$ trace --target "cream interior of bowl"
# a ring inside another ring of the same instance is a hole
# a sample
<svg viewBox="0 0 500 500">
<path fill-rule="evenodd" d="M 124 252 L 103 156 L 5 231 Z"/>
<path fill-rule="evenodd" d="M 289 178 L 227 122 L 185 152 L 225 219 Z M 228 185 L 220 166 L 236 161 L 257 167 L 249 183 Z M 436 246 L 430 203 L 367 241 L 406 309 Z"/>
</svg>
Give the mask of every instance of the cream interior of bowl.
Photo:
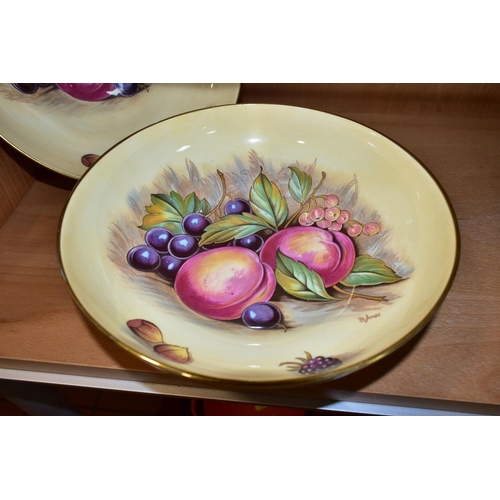
<svg viewBox="0 0 500 500">
<path fill-rule="evenodd" d="M 307 109 L 270 105 L 233 105 L 197 111 L 163 121 L 132 136 L 107 153 L 80 182 L 73 194 L 63 216 L 60 234 L 60 256 L 63 272 L 79 305 L 101 329 L 130 351 L 157 366 L 183 375 L 221 380 L 278 383 L 305 379 L 296 371 L 289 371 L 284 363 L 311 356 L 338 357 L 343 363 L 334 369 L 311 376 L 311 380 L 340 376 L 372 362 L 401 344 L 426 323 L 446 292 L 456 265 L 458 245 L 454 216 L 440 188 L 420 163 L 396 144 L 373 130 L 343 118 Z M 338 190 L 355 202 L 351 212 L 367 219 L 376 218 L 382 229 L 379 235 L 357 237 L 361 250 L 386 261 L 405 278 L 397 283 L 363 288 L 364 294 L 387 295 L 387 302 L 375 302 L 361 299 L 303 307 L 300 301 L 279 303 L 289 329 L 251 330 L 238 323 L 213 320 L 194 313 L 179 302 L 171 285 L 159 283 L 153 290 L 146 283 L 151 275 L 126 268 L 126 254 L 130 246 L 142 244 L 144 233 L 139 227 L 152 193 L 164 192 L 169 179 L 173 190 L 190 185 L 190 192 L 206 189 L 212 205 L 216 203 L 218 186 L 207 188 L 202 181 L 220 170 L 232 183 L 233 190 L 242 185 L 242 192 L 232 194 L 245 196 L 255 176 L 255 157 L 271 179 L 286 185 L 290 165 L 308 166 L 315 187 L 324 171 L 326 176 L 325 186 L 336 195 Z M 190 362 L 182 364 L 166 359 L 153 350 L 152 344 L 133 334 L 126 324 L 131 319 L 147 320 L 160 328 L 165 343 L 189 348 Z"/>
</svg>

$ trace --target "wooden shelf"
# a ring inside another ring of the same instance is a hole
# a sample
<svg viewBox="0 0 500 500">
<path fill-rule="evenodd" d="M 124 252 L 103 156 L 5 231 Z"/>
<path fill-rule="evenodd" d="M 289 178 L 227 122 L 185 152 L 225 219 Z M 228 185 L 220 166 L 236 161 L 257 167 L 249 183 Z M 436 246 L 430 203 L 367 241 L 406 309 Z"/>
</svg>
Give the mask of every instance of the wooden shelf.
<svg viewBox="0 0 500 500">
<path fill-rule="evenodd" d="M 386 414 L 405 413 L 404 407 L 500 415 L 500 337 L 497 332 L 500 321 L 500 269 L 495 258 L 500 252 L 500 226 L 497 219 L 500 208 L 500 86 L 462 86 L 446 93 L 446 85 L 438 92 L 434 86 L 411 93 L 409 86 L 341 86 L 268 84 L 242 86 L 239 102 L 273 102 L 305 106 L 339 114 L 373 128 L 394 140 L 419 158 L 435 176 L 449 196 L 458 218 L 462 245 L 459 269 L 451 289 L 432 322 L 411 341 L 393 354 L 363 370 L 331 383 L 284 390 L 243 389 L 201 385 L 180 377 L 165 375 L 127 353 L 98 331 L 84 318 L 72 300 L 59 270 L 56 252 L 56 236 L 60 215 L 75 183 L 35 164 L 4 143 L 0 152 L 0 215 L 5 221 L 0 228 L 0 378 L 167 394 L 178 396 L 330 409 L 360 405 L 388 405 Z M 360 110 L 360 103 L 367 103 L 368 112 Z"/>
</svg>

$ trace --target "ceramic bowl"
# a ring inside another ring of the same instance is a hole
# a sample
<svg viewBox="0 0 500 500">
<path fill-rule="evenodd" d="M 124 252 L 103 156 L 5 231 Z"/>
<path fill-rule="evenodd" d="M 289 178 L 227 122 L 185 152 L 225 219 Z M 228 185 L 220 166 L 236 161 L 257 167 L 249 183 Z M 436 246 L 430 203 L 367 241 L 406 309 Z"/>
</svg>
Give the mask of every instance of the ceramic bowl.
<svg viewBox="0 0 500 500">
<path fill-rule="evenodd" d="M 382 134 L 345 118 L 308 109 L 275 105 L 250 104 L 222 106 L 188 113 L 162 121 L 129 137 L 105 154 L 80 181 L 70 199 L 61 220 L 59 242 L 61 267 L 75 301 L 98 328 L 135 356 L 163 370 L 199 380 L 235 384 L 287 385 L 334 379 L 371 364 L 401 346 L 429 321 L 448 291 L 457 266 L 459 243 L 456 221 L 448 199 L 429 171 L 409 153 Z"/>
<path fill-rule="evenodd" d="M 240 89 L 240 84 L 19 84 L 1 83 L 0 88 L 0 136 L 22 153 L 48 168 L 71 178 L 80 178 L 99 156 L 125 137 L 153 123 L 181 113 L 212 106 L 235 103 Z"/>
</svg>

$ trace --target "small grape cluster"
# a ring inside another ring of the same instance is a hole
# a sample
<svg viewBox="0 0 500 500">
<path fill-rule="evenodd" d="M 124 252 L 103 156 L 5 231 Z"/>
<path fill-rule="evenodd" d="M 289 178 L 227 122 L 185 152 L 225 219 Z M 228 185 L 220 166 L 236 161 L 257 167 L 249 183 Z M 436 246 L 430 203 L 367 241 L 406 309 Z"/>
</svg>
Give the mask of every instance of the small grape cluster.
<svg viewBox="0 0 500 500">
<path fill-rule="evenodd" d="M 195 239 L 193 247 L 193 238 L 188 235 L 179 235 L 175 236 L 171 231 L 163 228 L 153 228 L 146 233 L 145 238 L 146 244 L 137 246 L 131 249 L 127 255 L 127 261 L 135 270 L 146 272 L 155 272 L 161 277 L 170 282 L 173 282 L 185 259 L 186 259 L 198 252 L 198 246 Z"/>
<path fill-rule="evenodd" d="M 372 222 L 365 224 L 351 218 L 349 211 L 338 208 L 339 200 L 338 196 L 331 194 L 324 197 L 322 196 L 318 198 L 324 198 L 325 207 L 317 206 L 308 212 L 304 212 L 300 215 L 298 220 L 300 225 L 305 226 L 311 226 L 315 225 L 320 228 L 333 232 L 340 231 L 345 224 L 347 227 L 347 234 L 352 237 L 358 236 L 362 233 L 369 236 L 377 234 L 380 230 L 380 226 L 376 223 Z"/>
<path fill-rule="evenodd" d="M 320 372 L 342 363 L 342 362 L 339 358 L 319 356 L 313 358 L 311 354 L 306 351 L 306 358 L 298 357 L 299 362 L 295 361 L 280 363 L 280 366 L 287 366 L 289 371 L 296 371 L 300 374 L 305 375 L 312 375 Z"/>
<path fill-rule="evenodd" d="M 153 228 L 145 233 L 145 245 L 140 245 L 133 248 L 127 253 L 127 261 L 136 270 L 147 272 L 155 271 L 159 276 L 170 282 L 174 281 L 177 274 L 184 262 L 195 255 L 200 251 L 198 244 L 198 237 L 212 221 L 201 214 L 192 213 L 183 218 L 182 224 L 183 234 L 174 235 L 170 230 L 163 228 Z"/>
<path fill-rule="evenodd" d="M 318 356 L 317 357 L 310 359 L 302 365 L 300 369 L 298 370 L 300 374 L 315 374 L 340 363 L 340 360 L 337 358 Z"/>
</svg>

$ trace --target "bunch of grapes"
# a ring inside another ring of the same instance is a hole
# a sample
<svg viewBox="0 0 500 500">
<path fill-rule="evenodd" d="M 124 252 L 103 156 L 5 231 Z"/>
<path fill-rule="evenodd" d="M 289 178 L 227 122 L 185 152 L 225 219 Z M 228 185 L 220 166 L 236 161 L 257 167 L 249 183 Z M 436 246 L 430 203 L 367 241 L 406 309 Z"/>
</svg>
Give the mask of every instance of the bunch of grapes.
<svg viewBox="0 0 500 500">
<path fill-rule="evenodd" d="M 300 374 L 313 374 L 318 373 L 330 367 L 340 363 L 340 360 L 337 358 L 318 356 L 317 357 L 307 360 L 298 370 Z"/>
<path fill-rule="evenodd" d="M 146 272 L 154 272 L 169 282 L 174 282 L 176 276 L 182 265 L 201 250 L 198 244 L 198 240 L 204 230 L 212 221 L 202 214 L 192 213 L 183 218 L 182 224 L 183 234 L 174 235 L 170 230 L 163 228 L 153 228 L 145 233 L 145 245 L 140 245 L 133 248 L 127 253 L 127 261 L 135 270 Z"/>
<path fill-rule="evenodd" d="M 334 232 L 341 230 L 343 226 L 347 226 L 347 234 L 352 237 L 358 236 L 362 233 L 369 236 L 375 235 L 381 230 L 377 223 L 372 222 L 365 224 L 351 218 L 349 211 L 338 208 L 339 200 L 338 196 L 331 194 L 324 198 L 325 207 L 317 206 L 309 212 L 303 212 L 299 217 L 299 224 L 303 226 L 311 226 L 315 225 L 320 228 Z"/>
<path fill-rule="evenodd" d="M 313 358 L 310 353 L 306 351 L 306 357 L 297 357 L 297 361 L 293 361 L 280 363 L 280 366 L 287 366 L 289 371 L 296 371 L 302 375 L 313 375 L 343 363 L 339 358 L 331 357 L 317 356 Z"/>
</svg>

